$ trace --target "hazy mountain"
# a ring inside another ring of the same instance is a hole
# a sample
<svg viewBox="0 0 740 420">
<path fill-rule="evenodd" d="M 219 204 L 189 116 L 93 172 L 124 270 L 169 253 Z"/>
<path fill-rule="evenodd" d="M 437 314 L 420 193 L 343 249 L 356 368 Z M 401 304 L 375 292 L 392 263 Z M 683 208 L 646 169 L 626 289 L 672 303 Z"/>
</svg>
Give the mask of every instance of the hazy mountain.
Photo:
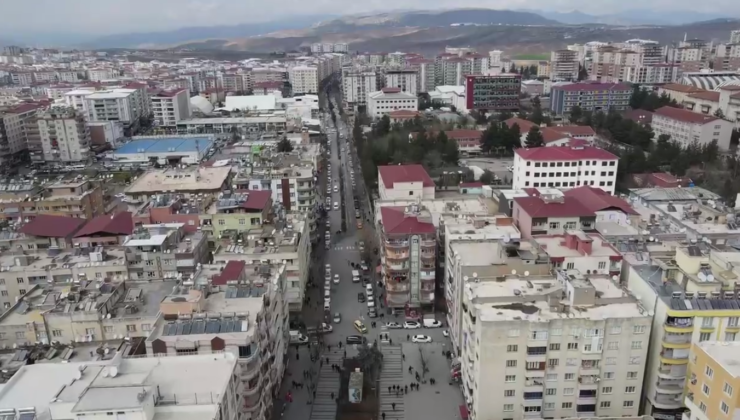
<svg viewBox="0 0 740 420">
<path fill-rule="evenodd" d="M 690 11 L 677 11 L 663 10 L 659 11 L 643 10 L 631 10 L 617 13 L 601 15 L 592 15 L 578 11 L 564 12 L 559 12 L 523 9 L 521 10 L 524 11 L 535 13 L 543 17 L 561 22 L 565 24 L 570 24 L 577 25 L 591 23 L 614 25 L 627 25 L 631 26 L 640 25 L 681 25 L 727 17 L 726 14 L 705 13 Z"/>
</svg>

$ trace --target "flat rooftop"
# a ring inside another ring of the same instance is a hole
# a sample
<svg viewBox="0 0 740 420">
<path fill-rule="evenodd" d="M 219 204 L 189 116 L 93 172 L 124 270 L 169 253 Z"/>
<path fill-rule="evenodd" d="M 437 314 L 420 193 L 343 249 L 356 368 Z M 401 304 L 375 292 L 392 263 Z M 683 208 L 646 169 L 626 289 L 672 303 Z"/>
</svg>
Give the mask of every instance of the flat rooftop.
<svg viewBox="0 0 740 420">
<path fill-rule="evenodd" d="M 721 366 L 731 375 L 735 378 L 740 377 L 740 342 L 703 341 L 695 344 L 706 352 L 708 356 Z"/>
<path fill-rule="evenodd" d="M 459 219 L 451 216 L 443 217 L 445 228 L 445 234 L 455 238 L 460 238 L 464 239 L 466 235 L 474 235 L 483 239 L 495 239 L 500 238 L 517 239 L 521 239 L 521 232 L 514 224 L 512 218 L 500 216 L 483 217 L 483 216 Z M 477 222 L 479 227 L 475 227 Z"/>
<path fill-rule="evenodd" d="M 209 150 L 213 145 L 213 139 L 206 137 L 198 138 L 186 137 L 188 138 L 178 137 L 165 137 L 153 139 L 135 139 L 121 146 L 115 150 L 114 155 L 117 154 L 166 153 L 193 153 L 197 151 L 203 153 Z"/>
<path fill-rule="evenodd" d="M 230 174 L 231 167 L 198 167 L 196 168 L 153 170 L 149 170 L 132 183 L 126 191 L 127 194 L 161 193 L 166 191 L 173 192 L 185 192 L 208 191 L 216 192 L 221 189 Z"/>
<path fill-rule="evenodd" d="M 566 239 L 565 235 L 537 236 L 532 239 L 551 257 L 562 257 L 566 258 L 573 257 L 603 257 L 620 256 L 620 254 L 610 243 L 606 241 L 598 234 L 587 234 L 581 231 L 574 231 L 580 238 L 592 240 L 592 248 L 590 253 L 585 255 L 576 249 L 569 248 L 565 244 Z"/>
<path fill-rule="evenodd" d="M 287 120 L 286 115 L 257 115 L 259 116 L 245 117 L 219 118 L 195 118 L 183 120 L 177 123 L 179 125 L 201 125 L 212 124 L 216 125 L 223 124 L 285 124 Z"/>
<path fill-rule="evenodd" d="M 505 263 L 506 259 L 506 254 L 502 255 L 497 252 L 493 252 L 493 245 L 500 250 L 499 244 L 488 244 L 477 241 L 475 242 L 457 242 L 453 242 L 450 246 L 455 255 L 460 257 L 460 264 L 464 266 L 481 266 L 499 264 Z"/>
<path fill-rule="evenodd" d="M 433 226 L 439 226 L 440 218 L 445 215 L 491 215 L 490 200 L 479 197 L 475 197 L 467 195 L 465 197 L 450 199 L 433 199 L 417 201 L 413 200 L 377 200 L 375 203 L 376 208 L 385 207 L 405 207 L 414 204 L 419 204 L 425 207 L 431 213 Z M 376 217 L 380 217 L 380 211 L 376 211 Z"/>
<path fill-rule="evenodd" d="M 86 278 L 78 274 L 88 270 L 103 271 L 97 267 L 106 267 L 110 270 L 127 272 L 124 249 L 105 247 L 105 258 L 101 261 L 92 261 L 90 255 L 85 253 L 79 248 L 73 248 L 53 256 L 47 252 L 39 251 L 33 252 L 25 251 L 21 254 L 17 252 L 4 252 L 0 254 L 0 272 L 26 272 L 33 276 L 37 271 L 39 275 L 56 275 L 70 274 L 74 280 Z M 17 259 L 25 259 L 26 263 L 17 264 Z M 23 236 L 15 238 L 20 240 Z"/>
</svg>

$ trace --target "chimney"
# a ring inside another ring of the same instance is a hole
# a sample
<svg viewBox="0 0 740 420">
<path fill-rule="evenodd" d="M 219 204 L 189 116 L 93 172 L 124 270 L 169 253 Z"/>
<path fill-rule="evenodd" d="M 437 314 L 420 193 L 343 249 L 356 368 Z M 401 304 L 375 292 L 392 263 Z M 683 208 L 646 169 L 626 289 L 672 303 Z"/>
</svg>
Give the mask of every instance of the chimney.
<svg viewBox="0 0 740 420">
<path fill-rule="evenodd" d="M 578 240 L 575 234 L 574 234 L 570 232 L 566 232 L 565 235 L 565 246 L 569 249 L 576 250 L 578 245 Z"/>
<path fill-rule="evenodd" d="M 578 244 L 578 250 L 581 254 L 586 256 L 591 255 L 592 251 L 593 240 L 589 237 L 584 234 L 581 238 L 577 238 Z"/>
</svg>

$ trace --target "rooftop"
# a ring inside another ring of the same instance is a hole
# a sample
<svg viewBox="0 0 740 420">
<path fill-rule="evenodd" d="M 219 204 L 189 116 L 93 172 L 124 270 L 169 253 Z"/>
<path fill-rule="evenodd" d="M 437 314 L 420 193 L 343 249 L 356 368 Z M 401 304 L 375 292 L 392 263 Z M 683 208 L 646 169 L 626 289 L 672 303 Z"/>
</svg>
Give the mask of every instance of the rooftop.
<svg viewBox="0 0 740 420">
<path fill-rule="evenodd" d="M 229 176 L 231 169 L 230 167 L 218 167 L 202 168 L 198 167 L 196 168 L 152 170 L 148 171 L 133 182 L 126 192 L 129 194 L 137 194 L 169 192 L 187 192 L 208 191 L 215 192 L 221 189 Z"/>
<path fill-rule="evenodd" d="M 658 116 L 691 124 L 705 124 L 713 122 L 719 119 L 719 118 L 710 115 L 706 115 L 688 110 L 676 108 L 668 106 L 664 106 L 656 110 L 653 115 Z"/>
<path fill-rule="evenodd" d="M 581 231 L 569 231 L 564 235 L 546 235 L 536 236 L 533 240 L 552 258 L 564 257 L 565 258 L 579 257 L 583 256 L 588 257 L 621 257 L 621 254 L 608 242 L 598 233 L 587 234 Z M 587 253 L 575 247 L 567 245 L 568 235 L 575 235 L 580 240 L 590 242 L 591 246 Z"/>
<path fill-rule="evenodd" d="M 217 200 L 207 209 L 207 213 L 211 214 L 222 213 L 230 213 L 236 210 L 241 209 L 254 212 L 261 212 L 267 207 L 271 200 L 271 191 L 267 190 L 250 190 L 247 192 L 235 193 L 223 196 Z"/>
<path fill-rule="evenodd" d="M 582 147 L 550 147 L 520 148 L 515 150 L 515 153 L 525 160 L 546 161 L 560 161 L 571 160 L 571 161 L 588 159 L 609 160 L 618 160 L 618 157 L 606 150 L 594 147 Z"/>
<path fill-rule="evenodd" d="M 82 219 L 65 216 L 58 216 L 41 214 L 37 216 L 32 220 L 22 226 L 19 230 L 20 233 L 33 236 L 55 238 L 65 238 L 71 236 L 81 228 L 87 221 Z"/>
<path fill-rule="evenodd" d="M 701 348 L 706 354 L 726 371 L 730 375 L 734 378 L 740 377 L 740 356 L 740 342 L 703 341 L 695 344 L 697 346 Z"/>
<path fill-rule="evenodd" d="M 591 83 L 574 83 L 565 85 L 553 86 L 552 90 L 575 91 L 619 91 L 623 92 L 632 90 L 631 86 L 623 83 L 602 83 L 595 82 Z"/>
<path fill-rule="evenodd" d="M 132 154 L 155 153 L 182 152 L 197 152 L 195 151 L 205 152 L 211 148 L 213 144 L 213 139 L 208 137 L 197 138 L 189 137 L 166 137 L 146 139 L 134 137 L 132 141 L 124 144 L 116 149 L 114 154 Z"/>
<path fill-rule="evenodd" d="M 391 165 L 378 167 L 379 175 L 386 189 L 392 189 L 395 183 L 422 182 L 424 187 L 434 187 L 435 184 L 422 165 L 415 165 Z"/>
<path fill-rule="evenodd" d="M 79 237 L 98 235 L 130 235 L 133 231 L 134 227 L 132 215 L 130 212 L 122 212 L 112 215 L 103 215 L 95 217 L 83 226 L 74 236 Z"/>
<path fill-rule="evenodd" d="M 383 224 L 384 234 L 434 234 L 436 230 L 431 220 L 431 216 L 428 211 L 422 207 L 413 205 L 405 207 L 381 207 L 381 220 Z M 414 211 L 413 207 L 419 208 Z"/>
</svg>

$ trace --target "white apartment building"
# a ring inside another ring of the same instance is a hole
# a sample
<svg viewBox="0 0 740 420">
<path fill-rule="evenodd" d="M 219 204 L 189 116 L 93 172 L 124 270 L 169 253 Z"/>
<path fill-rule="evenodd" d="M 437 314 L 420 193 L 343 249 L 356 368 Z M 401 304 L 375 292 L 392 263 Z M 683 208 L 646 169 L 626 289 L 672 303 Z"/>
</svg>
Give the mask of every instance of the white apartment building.
<svg viewBox="0 0 740 420">
<path fill-rule="evenodd" d="M 628 267 L 623 273 L 624 282 L 654 315 L 651 338 L 652 348 L 646 368 L 644 399 L 645 413 L 659 420 L 673 419 L 684 413 L 684 392 L 686 384 L 691 345 L 710 340 L 738 342 L 740 337 L 740 297 L 732 288 L 735 282 L 724 274 L 736 275 L 737 253 L 710 250 L 698 244 L 678 245 L 673 254 L 644 253 L 639 261 L 633 256 L 625 255 Z"/>
<path fill-rule="evenodd" d="M 728 150 L 730 145 L 730 138 L 733 127 L 733 123 L 716 117 L 684 109 L 675 108 L 666 106 L 654 111 L 652 124 L 655 142 L 663 134 L 670 136 L 670 140 L 677 142 L 685 147 L 695 142 L 701 145 L 705 145 L 715 141 L 721 150 Z"/>
<path fill-rule="evenodd" d="M 492 68 L 500 68 L 502 64 L 502 59 L 503 51 L 499 50 L 491 50 L 493 51 L 489 51 L 489 67 Z"/>
<path fill-rule="evenodd" d="M 413 70 L 388 70 L 385 74 L 385 87 L 398 88 L 403 92 L 409 93 L 416 96 L 418 93 L 417 86 L 418 88 L 417 72 Z"/>
<path fill-rule="evenodd" d="M 67 105 L 74 108 L 78 111 L 83 112 L 87 118 L 88 114 L 88 110 L 87 106 L 86 97 L 90 95 L 95 92 L 94 88 L 81 88 L 77 89 L 71 90 L 64 93 L 64 98 Z"/>
<path fill-rule="evenodd" d="M 506 418 L 575 418 L 636 416 L 640 407 L 644 370 L 649 344 L 652 315 L 637 299 L 606 276 L 586 276 L 577 270 L 558 271 L 554 275 L 532 276 L 518 272 L 498 278 L 467 282 L 464 287 L 462 334 L 464 338 L 460 360 L 460 376 L 471 419 Z"/>
<path fill-rule="evenodd" d="M 0 164 L 5 164 L 17 154 L 29 148 L 29 142 L 36 140 L 35 132 L 37 126 L 35 121 L 37 113 L 40 111 L 41 106 L 36 104 L 20 104 L 9 107 L 0 107 Z"/>
<path fill-rule="evenodd" d="M 106 80 L 110 80 L 115 78 L 115 72 L 111 69 L 100 68 L 98 69 L 87 69 L 87 76 L 88 80 L 95 82 Z"/>
<path fill-rule="evenodd" d="M 77 71 L 71 70 L 61 70 L 57 72 L 57 78 L 59 82 L 68 83 L 75 83 L 79 81 L 79 75 Z"/>
<path fill-rule="evenodd" d="M 319 77 L 319 69 L 315 66 L 305 66 L 301 65 L 290 68 L 288 72 L 289 78 L 292 88 L 294 94 L 317 94 L 319 91 L 319 86 L 320 82 Z"/>
<path fill-rule="evenodd" d="M 371 93 L 378 91 L 381 87 L 382 80 L 379 75 L 375 70 L 349 67 L 344 67 L 342 70 L 342 87 L 343 99 L 347 107 L 366 106 L 367 100 Z"/>
<path fill-rule="evenodd" d="M 528 149 L 524 148 L 516 149 L 513 166 L 513 189 L 535 188 L 546 187 L 564 189 L 587 185 L 600 188 L 614 195 L 618 162 L 618 157 L 605 150 L 594 147 L 582 146 L 565 146 L 563 147 L 542 147 Z"/>
<path fill-rule="evenodd" d="M 181 89 L 173 91 L 163 91 L 151 96 L 151 106 L 153 113 L 155 124 L 160 127 L 176 127 L 177 123 L 182 120 L 190 118 L 191 112 L 189 93 L 187 89 Z"/>
<path fill-rule="evenodd" d="M 563 50 L 552 51 L 550 61 L 550 80 L 555 82 L 560 81 L 575 81 L 578 79 L 579 65 L 579 52 L 565 49 Z"/>
<path fill-rule="evenodd" d="M 730 35 L 730 39 L 729 43 L 732 44 L 740 44 L 740 30 L 733 30 Z"/>
<path fill-rule="evenodd" d="M 371 93 L 368 98 L 367 115 L 373 118 L 379 118 L 392 112 L 400 110 L 418 111 L 418 99 L 415 95 L 402 91 L 397 88 L 384 88 L 379 91 Z"/>
<path fill-rule="evenodd" d="M 416 71 L 417 75 L 416 77 L 417 81 L 417 94 L 432 91 L 436 87 L 435 75 L 435 69 L 436 69 L 434 61 L 422 58 L 414 58 L 407 60 L 407 66 L 411 69 Z"/>
<path fill-rule="evenodd" d="M 346 43 L 313 43 L 311 46 L 311 52 L 315 54 L 326 53 L 347 53 L 349 50 L 349 45 Z"/>
<path fill-rule="evenodd" d="M 88 119 L 91 121 L 119 121 L 125 123 L 131 123 L 138 120 L 141 115 L 136 113 L 134 106 L 134 100 L 133 93 L 136 91 L 132 89 L 118 89 L 111 91 L 98 91 L 88 94 L 83 98 L 86 104 Z"/>
<path fill-rule="evenodd" d="M 315 192 L 314 166 L 310 165 L 278 168 L 260 167 L 247 168 L 235 177 L 234 182 L 236 189 L 266 191 L 271 191 L 273 202 L 281 204 L 286 210 L 304 213 L 313 212 L 317 201 L 317 196 Z"/>
<path fill-rule="evenodd" d="M 85 123 L 84 114 L 73 108 L 61 108 L 55 107 L 38 116 L 38 125 L 44 161 L 49 162 L 85 162 L 89 160 L 91 142 L 90 133 Z"/>
<path fill-rule="evenodd" d="M 0 390 L 0 409 L 7 419 L 36 418 L 55 420 L 102 418 L 113 416 L 121 420 L 157 420 L 186 417 L 191 420 L 245 420 L 239 409 L 242 386 L 238 378 L 243 375 L 235 357 L 231 354 L 190 355 L 184 352 L 176 357 L 127 358 L 121 349 L 110 359 L 110 348 L 99 347 L 107 353 L 91 360 L 74 362 L 48 361 L 22 366 Z"/>
<path fill-rule="evenodd" d="M 387 200 L 401 199 L 402 200 L 417 199 L 421 200 L 434 199 L 435 195 L 435 185 L 433 181 L 426 171 L 423 166 L 416 164 L 409 164 L 405 165 L 390 165 L 378 167 L 378 173 L 379 195 L 380 199 Z"/>
</svg>

